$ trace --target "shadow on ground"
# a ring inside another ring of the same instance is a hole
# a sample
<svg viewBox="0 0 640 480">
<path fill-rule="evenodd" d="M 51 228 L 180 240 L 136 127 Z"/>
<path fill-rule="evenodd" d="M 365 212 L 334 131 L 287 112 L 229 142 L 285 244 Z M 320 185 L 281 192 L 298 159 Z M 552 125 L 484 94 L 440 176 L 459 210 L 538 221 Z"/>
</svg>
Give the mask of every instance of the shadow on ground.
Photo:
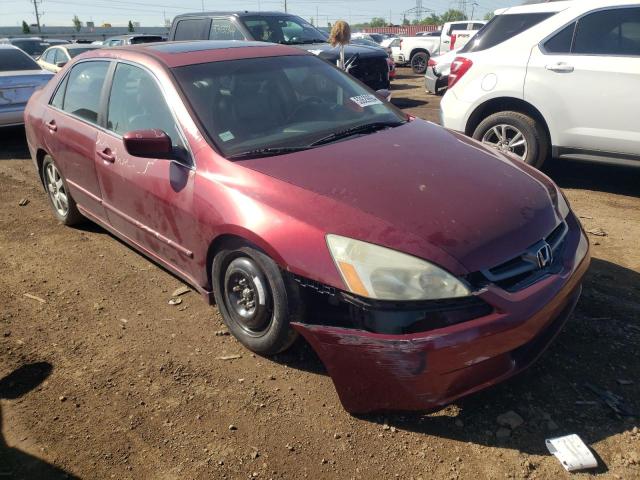
<svg viewBox="0 0 640 480">
<path fill-rule="evenodd" d="M 0 408 L 0 478 L 34 480 L 72 479 L 76 477 L 34 456 L 7 445 L 2 433 L 2 411 Z M 52 370 L 52 365 L 45 362 L 25 364 L 0 380 L 0 400 L 17 400 L 38 387 L 50 374 Z"/>
<path fill-rule="evenodd" d="M 640 385 L 626 383 L 640 377 L 640 357 L 636 347 L 640 339 L 640 273 L 600 259 L 594 259 L 585 280 L 583 294 L 578 306 L 562 332 L 537 364 L 511 380 L 432 413 L 398 413 L 358 416 L 362 420 L 386 425 L 400 429 L 493 447 L 510 448 L 531 454 L 547 454 L 544 439 L 577 432 L 589 445 L 633 427 L 633 419 L 617 413 L 592 391 L 586 387 L 587 383 L 620 396 L 624 405 L 640 415 Z M 290 351 L 275 357 L 277 362 L 317 374 L 327 374 L 320 361 L 308 345 L 301 343 Z M 509 437 L 500 439 L 495 435 L 498 429 L 497 416 L 512 410 L 523 418 L 524 424 L 510 432 Z M 606 471 L 606 466 L 600 461 L 601 468 L 594 473 Z"/>
<path fill-rule="evenodd" d="M 555 159 L 546 164 L 544 170 L 561 188 L 601 191 L 616 194 L 640 197 L 640 168 L 605 165 Z"/>
<path fill-rule="evenodd" d="M 0 160 L 25 159 L 30 159 L 30 155 L 27 146 L 24 127 L 20 126 L 18 127 L 12 127 L 0 128 Z"/>
</svg>

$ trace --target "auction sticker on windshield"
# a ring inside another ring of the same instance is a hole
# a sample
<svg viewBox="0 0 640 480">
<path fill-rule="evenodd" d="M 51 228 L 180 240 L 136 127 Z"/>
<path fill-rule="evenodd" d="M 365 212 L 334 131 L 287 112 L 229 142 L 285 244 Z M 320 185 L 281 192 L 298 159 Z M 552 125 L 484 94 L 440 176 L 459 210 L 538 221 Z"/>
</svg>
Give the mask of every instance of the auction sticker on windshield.
<svg viewBox="0 0 640 480">
<path fill-rule="evenodd" d="M 364 94 L 366 95 L 361 95 L 353 97 L 350 97 L 350 100 L 356 104 L 361 107 L 365 107 L 380 104 L 383 102 L 375 96 L 370 94 Z"/>
</svg>

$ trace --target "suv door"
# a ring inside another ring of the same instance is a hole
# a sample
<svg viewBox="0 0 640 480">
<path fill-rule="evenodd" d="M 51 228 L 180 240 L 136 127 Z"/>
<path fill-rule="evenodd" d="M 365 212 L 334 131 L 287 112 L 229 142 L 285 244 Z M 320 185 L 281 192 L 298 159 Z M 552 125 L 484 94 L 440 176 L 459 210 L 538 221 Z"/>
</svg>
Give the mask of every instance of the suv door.
<svg viewBox="0 0 640 480">
<path fill-rule="evenodd" d="M 98 127 L 101 117 L 100 107 L 103 97 L 103 89 L 110 62 L 101 60 L 80 61 L 74 66 L 59 85 L 44 114 L 44 121 L 50 133 L 46 141 L 47 150 L 54 159 L 66 180 L 72 195 L 83 213 L 87 212 L 100 220 L 104 220 L 105 216 L 102 206 L 101 193 L 94 164 L 96 142 Z"/>
<path fill-rule="evenodd" d="M 640 158 L 640 135 L 638 131 L 638 113 L 640 109 L 640 98 L 637 94 L 637 87 L 640 80 L 640 7 L 602 9 L 588 13 L 555 33 L 533 48 L 527 69 L 524 98 L 539 109 L 550 126 L 553 146 L 558 147 L 560 156 L 597 157 L 618 156 L 623 159 L 630 155 Z"/>
<path fill-rule="evenodd" d="M 183 272 L 190 271 L 192 254 L 189 249 L 198 230 L 194 227 L 192 207 L 195 172 L 186 142 L 175 118 L 165 99 L 164 93 L 157 80 L 147 69 L 127 63 L 118 63 L 112 78 L 104 129 L 98 135 L 95 161 L 103 197 L 103 203 L 112 226 L 129 240 Z M 142 158 L 130 155 L 124 147 L 122 136 L 128 131 L 159 129 L 165 132 L 172 140 L 176 160 Z"/>
</svg>

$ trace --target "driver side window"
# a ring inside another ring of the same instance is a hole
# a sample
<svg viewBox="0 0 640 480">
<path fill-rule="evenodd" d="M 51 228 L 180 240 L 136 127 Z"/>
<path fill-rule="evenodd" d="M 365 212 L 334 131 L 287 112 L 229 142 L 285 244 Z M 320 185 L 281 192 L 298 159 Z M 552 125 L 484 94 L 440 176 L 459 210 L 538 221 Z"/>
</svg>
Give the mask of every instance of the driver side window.
<svg viewBox="0 0 640 480">
<path fill-rule="evenodd" d="M 155 79 L 146 71 L 141 68 L 128 64 L 120 63 L 117 67 L 113 78 L 107 116 L 107 129 L 119 135 L 136 130 L 159 129 L 165 132 L 171 139 L 176 153 L 181 152 L 186 155 L 185 144 L 173 116 Z"/>
</svg>

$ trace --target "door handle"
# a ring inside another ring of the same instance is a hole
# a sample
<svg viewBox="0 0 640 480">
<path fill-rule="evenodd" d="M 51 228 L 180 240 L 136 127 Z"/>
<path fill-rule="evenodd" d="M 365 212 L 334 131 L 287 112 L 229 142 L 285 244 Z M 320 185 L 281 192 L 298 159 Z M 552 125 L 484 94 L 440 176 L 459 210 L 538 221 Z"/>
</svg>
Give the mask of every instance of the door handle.
<svg viewBox="0 0 640 480">
<path fill-rule="evenodd" d="M 555 63 L 557 64 L 546 65 L 545 69 L 552 71 L 562 73 L 569 73 L 574 71 L 574 67 L 571 65 L 564 63 Z"/>
<path fill-rule="evenodd" d="M 116 162 L 115 161 L 115 155 L 110 152 L 112 151 L 108 148 L 105 148 L 105 149 L 101 151 L 97 151 L 97 155 L 101 158 L 107 162 L 112 163 Z"/>
<path fill-rule="evenodd" d="M 50 120 L 46 125 L 48 129 L 52 132 L 58 131 L 57 130 L 57 126 L 55 120 Z"/>
</svg>

